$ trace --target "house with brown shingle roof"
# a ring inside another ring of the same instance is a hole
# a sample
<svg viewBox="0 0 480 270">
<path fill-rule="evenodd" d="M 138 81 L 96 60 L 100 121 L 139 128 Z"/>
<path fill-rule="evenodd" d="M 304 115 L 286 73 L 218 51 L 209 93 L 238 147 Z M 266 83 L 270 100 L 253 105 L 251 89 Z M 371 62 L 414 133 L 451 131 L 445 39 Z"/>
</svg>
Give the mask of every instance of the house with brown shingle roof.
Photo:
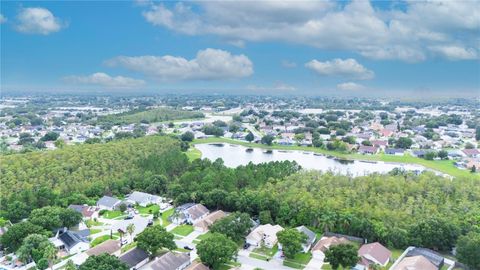
<svg viewBox="0 0 480 270">
<path fill-rule="evenodd" d="M 391 256 L 392 252 L 378 242 L 373 242 L 375 243 L 371 243 L 360 246 L 362 247 L 358 250 L 358 254 L 361 258 L 360 264 L 368 268 L 369 265 L 374 264 L 385 266 L 389 263 Z"/>
<path fill-rule="evenodd" d="M 343 244 L 351 243 L 347 238 L 343 237 L 332 236 L 330 237 L 323 237 L 316 243 L 312 249 L 312 254 L 315 259 L 318 259 L 323 261 L 325 257 L 325 251 L 329 249 L 332 246 Z"/>
<path fill-rule="evenodd" d="M 194 223 L 193 225 L 196 231 L 202 232 L 206 232 L 209 228 L 214 222 L 223 218 L 227 215 L 224 211 L 220 210 L 218 210 L 211 213 L 204 218 Z"/>
<path fill-rule="evenodd" d="M 90 256 L 97 256 L 106 253 L 106 254 L 118 256 L 120 254 L 121 248 L 120 241 L 111 239 L 108 240 L 86 251 L 86 254 Z"/>
<path fill-rule="evenodd" d="M 420 255 L 418 256 L 406 257 L 402 259 L 399 263 L 389 270 L 438 270 L 438 268 L 427 259 Z"/>
</svg>

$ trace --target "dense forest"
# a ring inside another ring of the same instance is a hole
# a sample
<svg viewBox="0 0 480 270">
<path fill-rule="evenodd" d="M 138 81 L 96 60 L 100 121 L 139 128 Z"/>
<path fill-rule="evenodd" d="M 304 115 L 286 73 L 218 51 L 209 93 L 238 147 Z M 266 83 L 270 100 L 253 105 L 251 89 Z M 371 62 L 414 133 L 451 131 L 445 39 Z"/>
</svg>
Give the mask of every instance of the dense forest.
<svg viewBox="0 0 480 270">
<path fill-rule="evenodd" d="M 171 197 L 178 204 L 194 201 L 202 203 L 209 208 L 248 213 L 252 217 L 269 220 L 284 226 L 306 225 L 319 232 L 330 231 L 366 238 L 370 241 L 379 241 L 391 247 L 402 248 L 408 245 L 417 245 L 438 250 L 449 251 L 460 236 L 480 229 L 480 181 L 475 179 L 447 179 L 427 172 L 419 175 L 398 171 L 385 175 L 376 174 L 360 177 L 345 176 L 311 171 L 304 171 L 294 162 L 277 162 L 255 165 L 251 164 L 233 169 L 225 167 L 222 160 L 195 160 L 190 162 L 181 150 L 179 140 L 162 136 L 150 136 L 142 138 L 68 147 L 60 150 L 13 155 L 1 157 L 2 201 L 1 216 L 15 222 L 28 215 L 33 209 L 51 205 L 65 206 L 71 203 L 92 203 L 103 194 L 125 195 L 135 189 Z"/>
<path fill-rule="evenodd" d="M 137 123 L 151 123 L 184 119 L 188 119 L 203 118 L 204 114 L 199 112 L 189 111 L 182 110 L 164 107 L 152 109 L 144 110 L 146 109 L 139 109 L 130 111 L 120 114 L 102 116 L 98 118 L 97 123 L 127 124 Z"/>
</svg>

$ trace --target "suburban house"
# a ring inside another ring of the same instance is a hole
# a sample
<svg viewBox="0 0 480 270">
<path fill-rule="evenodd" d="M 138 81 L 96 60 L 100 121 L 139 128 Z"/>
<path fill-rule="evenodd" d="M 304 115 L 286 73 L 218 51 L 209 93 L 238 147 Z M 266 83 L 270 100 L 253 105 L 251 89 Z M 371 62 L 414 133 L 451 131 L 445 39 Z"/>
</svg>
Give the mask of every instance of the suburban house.
<svg viewBox="0 0 480 270">
<path fill-rule="evenodd" d="M 154 204 L 159 204 L 163 201 L 162 197 L 142 192 L 135 191 L 126 197 L 126 201 L 134 205 L 137 204 L 143 207 L 146 207 L 147 205 Z"/>
<path fill-rule="evenodd" d="M 149 256 L 147 252 L 139 248 L 136 247 L 131 250 L 125 253 L 119 257 L 119 260 L 123 262 L 128 265 L 129 269 L 132 270 L 138 269 L 144 265 L 149 261 Z"/>
<path fill-rule="evenodd" d="M 437 253 L 429 249 L 415 247 L 407 252 L 406 257 L 421 256 L 425 257 L 428 260 L 439 269 L 441 269 L 444 264 L 444 257 Z"/>
<path fill-rule="evenodd" d="M 209 214 L 209 210 L 204 206 L 201 204 L 188 203 L 180 206 L 175 209 L 175 211 L 170 218 L 173 223 L 178 224 L 188 223 L 189 224 L 193 224 L 198 221 L 199 221 L 205 217 Z"/>
<path fill-rule="evenodd" d="M 418 255 L 420 256 L 405 257 L 397 264 L 393 266 L 390 270 L 438 270 L 438 268 L 427 259 L 425 257 Z"/>
<path fill-rule="evenodd" d="M 480 157 L 480 151 L 477 149 L 465 149 L 461 151 L 467 156 L 470 157 Z"/>
<path fill-rule="evenodd" d="M 66 251 L 71 255 L 90 249 L 90 244 L 86 237 L 84 237 L 74 232 L 67 230 L 59 230 L 55 236 L 49 239 L 50 241 L 57 249 Z"/>
<path fill-rule="evenodd" d="M 104 196 L 98 200 L 96 204 L 101 210 L 113 210 L 118 209 L 119 205 L 123 202 L 122 201 L 116 198 L 108 196 Z"/>
<path fill-rule="evenodd" d="M 312 249 L 312 252 L 313 258 L 324 261 L 325 255 L 325 251 L 329 249 L 332 245 L 333 246 L 341 244 L 346 244 L 351 242 L 346 238 L 344 237 L 330 236 L 332 237 L 322 237 L 315 245 Z"/>
<path fill-rule="evenodd" d="M 98 218 L 98 207 L 85 205 L 70 205 L 67 207 L 75 211 L 81 213 L 84 219 L 89 219 Z"/>
<path fill-rule="evenodd" d="M 359 153 L 362 154 L 376 154 L 378 152 L 378 148 L 374 146 L 369 146 L 361 145 L 358 150 Z"/>
<path fill-rule="evenodd" d="M 277 244 L 278 240 L 276 234 L 284 228 L 279 225 L 264 224 L 266 225 L 261 225 L 254 229 L 246 238 L 246 243 L 250 244 L 250 245 L 259 247 L 263 245 L 269 248 L 273 248 Z"/>
<path fill-rule="evenodd" d="M 303 243 L 302 245 L 303 250 L 305 253 L 309 251 L 316 239 L 316 234 L 312 231 L 303 225 L 295 228 L 300 232 L 301 232 L 307 236 L 307 241 L 304 245 Z"/>
<path fill-rule="evenodd" d="M 372 264 L 376 264 L 385 267 L 389 262 L 392 254 L 390 250 L 389 250 L 378 242 L 371 243 L 362 245 L 358 251 L 358 254 L 361 258 L 360 264 L 368 268 Z"/>
<path fill-rule="evenodd" d="M 388 143 L 387 141 L 381 140 L 373 140 L 372 142 L 371 140 L 372 146 L 374 146 L 381 149 L 385 149 L 387 147 Z"/>
<path fill-rule="evenodd" d="M 388 148 L 385 149 L 385 154 L 392 155 L 403 156 L 404 154 L 404 149 Z"/>
<path fill-rule="evenodd" d="M 119 256 L 121 251 L 121 245 L 119 240 L 116 240 L 110 239 L 86 251 L 85 253 L 90 256 L 97 256 L 105 253 L 111 255 Z"/>
<path fill-rule="evenodd" d="M 220 210 L 215 211 L 209 214 L 204 218 L 194 223 L 193 225 L 196 231 L 202 232 L 206 232 L 209 228 L 214 222 L 223 218 L 227 215 L 224 211 Z"/>
<path fill-rule="evenodd" d="M 140 269 L 143 270 L 182 270 L 190 265 L 190 258 L 187 254 L 181 253 L 176 253 L 169 252 L 157 257 L 151 262 Z"/>
</svg>

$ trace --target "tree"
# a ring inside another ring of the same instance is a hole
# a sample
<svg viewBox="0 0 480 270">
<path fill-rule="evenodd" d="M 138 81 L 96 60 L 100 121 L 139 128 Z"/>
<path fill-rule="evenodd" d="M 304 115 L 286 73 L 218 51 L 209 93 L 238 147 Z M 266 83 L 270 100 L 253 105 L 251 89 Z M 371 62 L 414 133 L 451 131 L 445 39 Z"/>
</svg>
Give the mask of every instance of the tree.
<svg viewBox="0 0 480 270">
<path fill-rule="evenodd" d="M 427 160 L 432 160 L 436 157 L 436 153 L 433 151 L 429 151 L 426 153 L 425 154 L 424 158 Z"/>
<path fill-rule="evenodd" d="M 357 252 L 357 248 L 351 244 L 338 244 L 340 245 L 331 246 L 325 253 L 325 260 L 330 263 L 332 269 L 338 269 L 339 266 L 342 266 L 343 268 L 348 269 L 356 265 L 359 259 Z"/>
<path fill-rule="evenodd" d="M 188 131 L 184 133 L 181 136 L 181 140 L 184 141 L 189 142 L 193 141 L 193 140 L 195 137 L 193 132 Z"/>
<path fill-rule="evenodd" d="M 13 225 L 4 233 L 0 239 L 0 241 L 5 248 L 12 252 L 16 251 L 22 244 L 24 239 L 29 235 L 43 233 L 42 227 L 35 225 L 28 221 L 17 223 Z"/>
<path fill-rule="evenodd" d="M 128 270 L 129 268 L 125 263 L 121 261 L 115 256 L 104 253 L 103 254 L 96 256 L 91 256 L 77 269 L 80 270 Z"/>
<path fill-rule="evenodd" d="M 456 247 L 456 252 L 457 252 L 456 256 L 459 261 L 465 264 L 472 269 L 480 269 L 480 233 L 472 231 L 469 234 L 459 237 Z"/>
<path fill-rule="evenodd" d="M 127 209 L 127 205 L 124 203 L 122 203 L 119 205 L 119 209 L 122 213 L 126 211 Z"/>
<path fill-rule="evenodd" d="M 409 149 L 413 143 L 413 142 L 410 138 L 404 137 L 400 137 L 396 142 L 396 147 L 399 148 L 405 149 Z"/>
<path fill-rule="evenodd" d="M 237 242 L 243 239 L 249 230 L 252 226 L 252 222 L 249 215 L 245 213 L 235 212 L 226 217 L 223 218 L 217 221 L 210 227 L 210 231 L 218 233 L 225 235 L 234 241 Z"/>
<path fill-rule="evenodd" d="M 17 251 L 18 256 L 22 262 L 27 263 L 33 260 L 34 262 L 38 263 L 42 259 L 47 259 L 47 268 L 48 266 L 48 260 L 55 257 L 55 248 L 51 242 L 50 242 L 46 236 L 39 234 L 31 234 L 23 240 L 22 245 Z"/>
<path fill-rule="evenodd" d="M 54 143 L 55 147 L 60 149 L 64 147 L 66 145 L 64 140 L 60 139 L 57 139 Z"/>
<path fill-rule="evenodd" d="M 135 225 L 132 223 L 128 225 L 126 229 L 131 238 L 132 243 L 133 241 L 133 234 L 135 230 Z"/>
<path fill-rule="evenodd" d="M 155 256 L 157 252 L 161 249 L 165 248 L 171 250 L 175 249 L 176 245 L 174 241 L 174 235 L 166 231 L 163 227 L 159 225 L 155 225 L 147 228 L 141 233 L 137 237 L 137 246 L 142 249 L 150 253 L 151 256 Z"/>
<path fill-rule="evenodd" d="M 77 270 L 77 267 L 76 266 L 71 259 L 69 259 L 66 264 L 64 270 Z"/>
<path fill-rule="evenodd" d="M 459 226 L 446 219 L 435 217 L 430 217 L 419 221 L 413 225 L 410 231 L 410 236 L 416 245 L 426 247 L 434 250 L 447 251 L 451 250 L 454 246 L 458 236 L 459 232 Z"/>
<path fill-rule="evenodd" d="M 59 135 L 58 133 L 51 131 L 49 132 L 48 132 L 39 140 L 44 141 L 56 141 L 58 139 Z"/>
<path fill-rule="evenodd" d="M 480 125 L 476 127 L 476 132 L 475 135 L 476 133 L 475 137 L 477 141 L 480 141 Z"/>
<path fill-rule="evenodd" d="M 437 154 L 438 157 L 443 160 L 444 159 L 448 159 L 448 152 L 444 150 L 440 150 Z"/>
<path fill-rule="evenodd" d="M 302 251 L 302 244 L 306 243 L 307 239 L 307 236 L 303 233 L 294 228 L 289 228 L 291 229 L 286 229 L 277 233 L 277 237 L 279 242 L 282 246 L 282 250 L 284 254 L 287 258 L 294 258 L 295 254 L 296 254 Z"/>
<path fill-rule="evenodd" d="M 252 132 L 250 132 L 246 135 L 245 139 L 246 141 L 251 142 L 254 140 L 254 136 Z"/>
<path fill-rule="evenodd" d="M 263 144 L 272 145 L 274 138 L 272 135 L 266 135 L 261 138 L 261 143 Z"/>
<path fill-rule="evenodd" d="M 31 212 L 28 220 L 34 224 L 38 225 L 47 230 L 54 230 L 63 227 L 72 227 L 78 224 L 82 219 L 82 215 L 78 212 L 72 209 L 68 208 L 55 207 L 51 206 L 47 206 L 42 208 L 36 209 Z"/>
<path fill-rule="evenodd" d="M 271 212 L 269 210 L 259 211 L 259 219 L 261 224 L 269 224 L 273 223 L 273 221 L 271 216 Z"/>
<path fill-rule="evenodd" d="M 211 236 L 197 244 L 197 253 L 203 263 L 213 269 L 219 269 L 221 265 L 230 261 L 236 257 L 238 247 L 235 242 L 234 242 L 222 234 L 217 233 L 213 233 Z"/>
<path fill-rule="evenodd" d="M 469 142 L 468 141 L 465 145 L 465 149 L 474 149 L 475 147 L 475 145 L 473 143 Z"/>
</svg>

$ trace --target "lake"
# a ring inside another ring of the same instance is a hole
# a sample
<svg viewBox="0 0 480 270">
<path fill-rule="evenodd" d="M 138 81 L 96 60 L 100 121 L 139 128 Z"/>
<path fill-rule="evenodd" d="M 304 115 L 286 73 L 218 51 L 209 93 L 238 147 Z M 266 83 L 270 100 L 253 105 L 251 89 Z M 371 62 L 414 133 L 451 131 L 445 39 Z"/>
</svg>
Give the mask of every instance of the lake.
<svg viewBox="0 0 480 270">
<path fill-rule="evenodd" d="M 425 167 L 413 164 L 403 164 L 380 162 L 341 160 L 311 152 L 307 152 L 290 150 L 269 150 L 258 148 L 249 148 L 242 146 L 224 143 L 215 143 L 211 144 L 198 144 L 194 147 L 202 152 L 202 158 L 207 158 L 213 161 L 219 158 L 223 159 L 226 166 L 233 168 L 241 165 L 245 165 L 251 162 L 255 164 L 273 161 L 284 161 L 286 160 L 295 161 L 304 168 L 325 171 L 331 171 L 342 174 L 349 174 L 357 176 L 364 175 L 376 172 L 381 173 L 386 173 L 395 168 L 402 168 L 406 170 L 424 171 Z"/>
</svg>

